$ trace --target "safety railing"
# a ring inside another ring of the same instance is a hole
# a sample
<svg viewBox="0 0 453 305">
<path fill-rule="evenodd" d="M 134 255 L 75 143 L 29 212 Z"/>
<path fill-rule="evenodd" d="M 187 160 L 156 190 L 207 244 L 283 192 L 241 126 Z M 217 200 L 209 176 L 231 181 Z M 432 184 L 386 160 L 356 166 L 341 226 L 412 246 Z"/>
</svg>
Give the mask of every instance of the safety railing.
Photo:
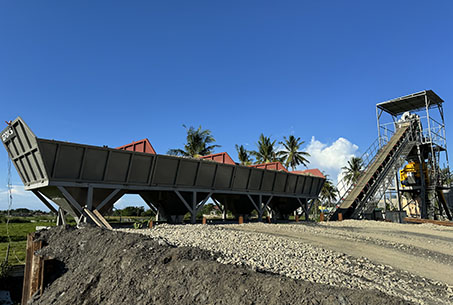
<svg viewBox="0 0 453 305">
<path fill-rule="evenodd" d="M 382 136 L 376 139 L 367 149 L 361 156 L 360 158 L 362 161 L 362 168 L 360 173 L 357 178 L 358 181 L 374 161 L 379 154 L 380 150 L 388 143 L 389 139 L 387 136 Z M 355 186 L 355 184 L 351 183 L 344 177 L 338 182 L 337 186 L 339 203 L 350 193 Z"/>
<path fill-rule="evenodd" d="M 390 133 L 381 133 L 381 136 L 374 141 L 361 157 L 363 164 L 363 168 L 356 181 L 359 181 L 376 159 L 379 155 L 382 149 L 387 145 L 390 140 L 388 134 L 394 135 L 394 131 Z M 416 140 L 419 136 L 419 132 L 420 128 L 418 119 L 413 119 L 415 120 L 403 122 L 406 123 L 411 123 L 407 132 L 397 151 L 396 155 L 398 159 L 394 163 L 390 171 L 392 172 L 403 164 L 404 160 L 400 158 L 403 148 L 408 142 Z M 356 185 L 354 183 L 350 183 L 345 177 L 339 181 L 337 188 L 339 196 L 337 204 L 331 212 L 329 217 L 335 213 L 336 208 L 338 208 L 342 202 L 350 193 Z M 382 185 L 382 189 L 386 189 L 391 181 L 384 177 L 379 180 L 386 185 Z M 376 191 L 379 189 L 372 188 Z"/>
</svg>

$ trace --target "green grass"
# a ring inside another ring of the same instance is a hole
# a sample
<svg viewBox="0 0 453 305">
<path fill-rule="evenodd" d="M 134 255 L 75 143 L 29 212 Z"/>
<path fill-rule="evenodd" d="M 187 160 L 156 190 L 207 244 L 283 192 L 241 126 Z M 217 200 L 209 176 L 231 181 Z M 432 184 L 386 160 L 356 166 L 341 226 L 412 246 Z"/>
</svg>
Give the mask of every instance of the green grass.
<svg viewBox="0 0 453 305">
<path fill-rule="evenodd" d="M 46 221 L 48 219 L 41 219 L 45 221 L 41 221 L 40 221 L 34 217 L 26 218 L 24 216 L 23 220 L 32 220 L 37 222 L 11 223 L 9 223 L 8 227 L 9 233 L 11 240 L 11 244 L 8 261 L 11 265 L 20 264 L 24 263 L 25 259 L 26 244 L 27 234 L 35 231 L 37 226 L 53 226 L 56 224 L 53 222 Z M 0 261 L 5 260 L 8 245 L 7 228 L 6 223 L 0 223 Z"/>
</svg>

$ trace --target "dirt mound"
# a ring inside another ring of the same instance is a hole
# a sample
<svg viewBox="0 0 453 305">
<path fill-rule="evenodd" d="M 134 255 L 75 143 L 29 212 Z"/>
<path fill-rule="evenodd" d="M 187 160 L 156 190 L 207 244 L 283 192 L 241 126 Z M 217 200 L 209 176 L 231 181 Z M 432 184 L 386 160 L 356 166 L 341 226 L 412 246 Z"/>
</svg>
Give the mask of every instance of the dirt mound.
<svg viewBox="0 0 453 305">
<path fill-rule="evenodd" d="M 192 304 L 196 303 L 215 304 L 408 304 L 408 302 L 387 295 L 377 291 L 344 289 L 292 279 L 281 276 L 248 269 L 243 267 L 217 263 L 215 255 L 197 248 L 169 246 L 164 239 L 154 240 L 144 236 L 112 231 L 91 227 L 84 227 L 80 229 L 60 227 L 39 233 L 37 237 L 47 244 L 38 254 L 55 258 L 61 262 L 61 269 L 57 277 L 44 291 L 43 295 L 34 299 L 31 304 Z"/>
</svg>

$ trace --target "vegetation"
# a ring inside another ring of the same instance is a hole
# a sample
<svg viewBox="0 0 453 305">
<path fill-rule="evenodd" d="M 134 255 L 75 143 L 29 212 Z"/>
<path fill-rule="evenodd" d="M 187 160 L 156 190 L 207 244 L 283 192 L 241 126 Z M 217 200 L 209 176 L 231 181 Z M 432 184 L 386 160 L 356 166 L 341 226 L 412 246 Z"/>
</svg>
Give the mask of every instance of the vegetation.
<svg viewBox="0 0 453 305">
<path fill-rule="evenodd" d="M 329 176 L 325 174 L 326 180 L 321 190 L 320 194 L 320 198 L 323 202 L 325 205 L 330 206 L 332 205 L 332 202 L 336 202 L 338 194 L 338 190 L 333 183 L 328 177 Z"/>
<path fill-rule="evenodd" d="M 267 137 L 263 135 L 265 134 L 261 134 L 259 139 L 257 143 L 258 150 L 256 151 L 251 151 L 251 154 L 256 158 L 255 163 L 256 164 L 275 162 L 280 162 L 283 160 L 282 159 L 277 151 L 275 146 L 276 140 L 272 141 L 270 137 Z"/>
<path fill-rule="evenodd" d="M 253 151 L 247 151 L 243 145 L 236 145 L 236 149 L 238 153 L 238 157 L 241 164 L 248 165 L 253 163 L 258 164 L 274 162 L 280 162 L 284 164 L 286 168 L 290 168 L 294 171 L 298 165 L 302 165 L 306 166 L 309 162 L 306 157 L 310 156 L 308 153 L 300 149 L 305 142 L 301 141 L 300 137 L 296 137 L 292 134 L 288 138 L 285 136 L 283 141 L 279 142 L 279 144 L 283 145 L 284 149 L 279 151 L 276 145 L 277 141 L 270 138 L 262 134 L 261 134 L 257 143 L 256 142 L 257 150 Z M 253 156 L 255 160 L 251 160 Z"/>
<path fill-rule="evenodd" d="M 441 171 L 442 178 L 444 183 L 447 185 L 451 185 L 453 181 L 453 174 L 450 170 L 449 168 L 443 168 Z"/>
<path fill-rule="evenodd" d="M 0 281 L 5 280 L 8 276 L 8 274 L 11 269 L 11 265 L 8 261 L 2 260 L 0 264 Z"/>
<path fill-rule="evenodd" d="M 10 211 L 9 224 L 6 223 L 6 211 L 0 211 L 0 261 L 4 263 L 7 252 L 8 244 L 10 244 L 10 249 L 8 259 L 8 263 L 1 267 L 7 268 L 8 264 L 23 264 L 25 261 L 27 235 L 36 231 L 36 226 L 55 226 L 56 217 L 52 213 L 48 213 L 40 211 L 34 211 L 26 209 L 16 209 Z M 150 209 L 147 210 L 143 207 L 127 207 L 123 209 L 113 211 L 112 216 L 108 217 L 109 222 L 122 222 L 126 221 L 132 223 L 139 221 L 147 222 L 153 214 Z M 68 224 L 75 225 L 75 220 L 67 214 L 66 218 Z M 128 217 L 125 219 L 121 220 L 121 217 Z"/>
<path fill-rule="evenodd" d="M 290 134 L 289 138 L 284 137 L 284 142 L 278 142 L 284 146 L 285 150 L 281 151 L 280 154 L 283 158 L 284 164 L 287 168 L 292 167 L 290 168 L 294 171 L 297 166 L 302 165 L 306 167 L 309 162 L 305 157 L 309 157 L 311 155 L 308 153 L 300 150 L 300 148 L 305 142 L 300 140 L 300 137 L 296 138 L 296 137 Z"/>
<path fill-rule="evenodd" d="M 342 167 L 344 177 L 343 179 L 349 184 L 353 184 L 357 183 L 359 177 L 363 171 L 364 167 L 363 160 L 359 157 L 354 157 L 354 156 L 348 161 L 347 166 Z"/>
<path fill-rule="evenodd" d="M 220 147 L 220 145 L 211 144 L 216 141 L 212 135 L 210 129 L 203 130 L 201 126 L 196 130 L 192 125 L 189 129 L 184 125 L 182 126 L 187 129 L 187 133 L 186 144 L 184 144 L 184 149 L 170 149 L 167 153 L 170 155 L 176 155 L 190 157 L 197 157 L 211 154 L 215 148 Z"/>
<path fill-rule="evenodd" d="M 302 165 L 306 166 L 309 162 L 306 157 L 310 154 L 299 149 L 305 142 L 291 134 L 288 138 L 284 136 L 284 141 L 278 142 L 284 146 L 284 150 L 278 151 L 276 145 L 277 140 L 272 140 L 271 138 L 261 134 L 257 143 L 257 151 L 247 151 L 243 145 L 234 145 L 237 151 L 240 164 L 245 165 L 275 162 L 282 162 L 288 168 L 295 170 L 297 166 Z M 193 126 L 187 127 L 183 125 L 187 132 L 186 142 L 183 149 L 171 149 L 166 152 L 170 155 L 184 156 L 196 158 L 202 156 L 212 154 L 214 149 L 221 146 L 213 143 L 216 141 L 209 129 L 202 129 L 201 124 L 196 130 Z"/>
<path fill-rule="evenodd" d="M 0 223 L 0 261 L 4 261 L 5 259 L 9 241 L 7 231 L 8 229 L 10 240 L 11 240 L 8 261 L 11 264 L 20 264 L 24 263 L 25 259 L 26 247 L 26 243 L 27 235 L 35 231 L 37 226 L 55 226 L 55 222 L 52 222 L 56 219 L 51 220 L 44 216 L 42 220 L 37 220 L 32 217 L 23 217 L 20 222 L 9 223 L 7 228 L 7 223 Z"/>
<path fill-rule="evenodd" d="M 250 154 L 250 152 L 246 150 L 244 146 L 242 145 L 238 146 L 237 143 L 235 146 L 238 153 L 238 158 L 240 162 L 241 165 L 248 165 L 252 164 L 252 160 Z"/>
<path fill-rule="evenodd" d="M 111 215 L 112 216 L 124 216 L 128 217 L 130 216 L 145 217 L 149 217 L 153 215 L 154 214 L 151 209 L 146 210 L 144 209 L 146 208 L 142 207 L 129 206 L 123 209 L 115 209 Z"/>
</svg>

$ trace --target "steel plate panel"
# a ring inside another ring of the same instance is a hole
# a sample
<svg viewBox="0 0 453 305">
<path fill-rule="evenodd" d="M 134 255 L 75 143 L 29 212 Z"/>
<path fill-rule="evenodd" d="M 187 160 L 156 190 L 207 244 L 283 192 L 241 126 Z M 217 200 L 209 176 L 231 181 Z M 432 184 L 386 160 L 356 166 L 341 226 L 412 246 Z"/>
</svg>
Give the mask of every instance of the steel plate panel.
<svg viewBox="0 0 453 305">
<path fill-rule="evenodd" d="M 247 184 L 249 177 L 251 169 L 242 167 L 237 167 L 235 176 L 233 182 L 233 188 L 241 189 L 245 189 L 247 188 Z"/>
<path fill-rule="evenodd" d="M 193 186 L 194 184 L 198 166 L 198 162 L 189 160 L 181 160 L 178 171 L 177 175 L 176 184 L 178 185 L 189 186 Z"/>
<path fill-rule="evenodd" d="M 287 180 L 285 192 L 290 193 L 294 193 L 295 191 L 296 184 L 297 180 L 297 176 L 293 175 L 289 175 Z"/>
<path fill-rule="evenodd" d="M 261 183 L 262 178 L 264 171 L 260 170 L 252 169 L 249 182 L 249 189 L 254 190 L 259 190 Z"/>
<path fill-rule="evenodd" d="M 44 164 L 45 167 L 49 177 L 53 171 L 53 168 L 56 154 L 57 150 L 57 145 L 56 143 L 52 143 L 41 141 L 39 143 L 39 147 Z"/>
<path fill-rule="evenodd" d="M 278 172 L 276 174 L 274 186 L 273 192 L 284 192 L 285 190 L 286 180 L 288 175 L 283 173 Z"/>
<path fill-rule="evenodd" d="M 55 170 L 55 178 L 73 179 L 77 179 L 79 177 L 79 173 L 81 166 L 81 162 L 83 154 L 83 147 L 74 146 L 62 145 L 59 147 L 58 158 L 56 161 Z"/>
<path fill-rule="evenodd" d="M 154 174 L 153 183 L 157 184 L 170 185 L 174 184 L 175 180 L 178 163 L 179 160 L 175 158 L 170 158 L 163 156 L 158 156 L 155 166 Z"/>
<path fill-rule="evenodd" d="M 215 180 L 215 187 L 217 188 L 221 188 L 225 189 L 226 188 L 230 188 L 230 185 L 233 173 L 234 168 L 233 167 L 219 164 L 217 170 Z"/>
<path fill-rule="evenodd" d="M 132 155 L 133 157 L 130 173 L 129 182 L 134 183 L 138 183 L 143 184 L 147 183 L 149 175 L 151 169 L 151 165 L 153 161 L 154 157 L 150 156 L 138 155 Z"/>
<path fill-rule="evenodd" d="M 28 184 L 30 181 L 21 160 L 23 158 L 19 158 L 14 162 L 17 168 L 18 168 L 25 183 Z"/>
<path fill-rule="evenodd" d="M 197 180 L 196 185 L 200 187 L 210 187 L 212 186 L 215 172 L 216 163 L 214 163 L 203 161 L 201 161 Z"/>
<path fill-rule="evenodd" d="M 126 182 L 127 175 L 128 171 L 131 154 L 113 151 L 110 152 L 110 153 L 105 180 L 109 181 L 120 182 Z"/>
<path fill-rule="evenodd" d="M 303 189 L 307 176 L 299 175 L 297 180 L 296 189 L 296 194 L 301 194 L 303 193 Z"/>
<path fill-rule="evenodd" d="M 90 181 L 102 181 L 105 170 L 108 155 L 108 151 L 104 150 L 88 148 L 85 154 L 85 158 L 84 162 L 83 169 L 82 179 Z"/>
<path fill-rule="evenodd" d="M 307 176 L 305 180 L 305 182 L 303 190 L 303 194 L 308 195 L 311 193 L 311 186 L 314 179 L 313 177 L 309 176 Z"/>
<path fill-rule="evenodd" d="M 273 189 L 273 185 L 276 173 L 275 171 L 265 171 L 264 174 L 262 183 L 261 188 L 262 191 L 272 191 Z"/>
</svg>

